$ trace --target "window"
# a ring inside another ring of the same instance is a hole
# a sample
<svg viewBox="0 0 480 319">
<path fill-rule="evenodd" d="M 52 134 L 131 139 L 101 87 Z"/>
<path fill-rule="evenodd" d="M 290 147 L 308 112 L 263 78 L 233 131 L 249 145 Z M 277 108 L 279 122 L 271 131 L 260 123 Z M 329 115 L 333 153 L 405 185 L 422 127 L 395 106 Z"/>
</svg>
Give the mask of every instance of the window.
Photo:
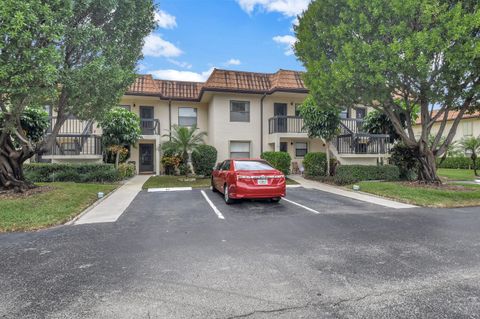
<svg viewBox="0 0 480 319">
<path fill-rule="evenodd" d="M 300 112 L 300 108 L 301 104 L 297 104 L 299 103 L 295 104 L 295 115 L 296 117 L 300 117 L 301 116 Z"/>
<path fill-rule="evenodd" d="M 131 111 L 131 106 L 129 105 L 119 105 L 120 108 L 123 108 L 129 111 Z"/>
<path fill-rule="evenodd" d="M 247 101 L 230 101 L 230 122 L 250 122 L 250 103 Z"/>
<path fill-rule="evenodd" d="M 348 108 L 344 108 L 346 109 L 342 109 L 342 111 L 340 113 L 340 118 L 345 119 L 345 118 L 349 118 L 349 112 Z"/>
<path fill-rule="evenodd" d="M 286 142 L 280 142 L 280 151 L 283 152 L 288 152 L 288 143 Z"/>
<path fill-rule="evenodd" d="M 180 107 L 179 110 L 178 126 L 196 126 L 197 124 L 197 110 L 196 108 L 184 107 Z"/>
<path fill-rule="evenodd" d="M 296 142 L 295 145 L 295 156 L 298 157 L 304 157 L 307 153 L 307 143 L 305 142 Z"/>
<path fill-rule="evenodd" d="M 356 108 L 356 117 L 357 119 L 361 119 L 365 118 L 366 114 L 366 109 L 364 108 Z"/>
<path fill-rule="evenodd" d="M 255 171 L 264 170 L 273 170 L 273 168 L 265 162 L 261 161 L 244 161 L 240 160 L 242 161 L 236 161 L 234 162 L 236 171 L 241 170 L 251 170 Z"/>
<path fill-rule="evenodd" d="M 230 157 L 233 158 L 249 158 L 250 156 L 250 142 L 245 142 L 231 141 L 230 144 Z"/>
<path fill-rule="evenodd" d="M 465 122 L 462 124 L 463 128 L 463 135 L 466 136 L 473 136 L 473 122 Z"/>
<path fill-rule="evenodd" d="M 227 160 L 225 162 L 224 160 L 222 167 L 221 165 L 221 170 L 229 170 L 230 168 L 230 162 L 231 161 Z"/>
</svg>

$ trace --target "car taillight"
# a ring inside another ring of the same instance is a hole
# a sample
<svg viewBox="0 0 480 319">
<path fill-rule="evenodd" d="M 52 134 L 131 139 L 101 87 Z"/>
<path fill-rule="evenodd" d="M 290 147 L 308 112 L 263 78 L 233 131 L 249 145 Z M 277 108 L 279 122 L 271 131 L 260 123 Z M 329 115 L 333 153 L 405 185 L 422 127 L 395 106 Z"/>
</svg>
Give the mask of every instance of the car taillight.
<svg viewBox="0 0 480 319">
<path fill-rule="evenodd" d="M 281 179 L 285 178 L 285 176 L 283 175 L 275 175 L 273 176 L 272 177 L 272 178 Z"/>
<path fill-rule="evenodd" d="M 239 180 L 252 179 L 252 176 L 244 175 L 237 175 L 237 180 Z"/>
</svg>

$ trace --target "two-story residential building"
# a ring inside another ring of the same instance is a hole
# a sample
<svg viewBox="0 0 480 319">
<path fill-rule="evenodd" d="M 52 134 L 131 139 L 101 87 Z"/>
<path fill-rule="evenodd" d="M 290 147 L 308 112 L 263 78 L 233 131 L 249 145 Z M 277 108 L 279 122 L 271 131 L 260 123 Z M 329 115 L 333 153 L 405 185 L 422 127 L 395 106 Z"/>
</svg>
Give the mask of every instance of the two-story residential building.
<svg viewBox="0 0 480 319">
<path fill-rule="evenodd" d="M 287 151 L 292 159 L 292 167 L 301 167 L 304 156 L 309 152 L 326 152 L 324 141 L 317 138 L 309 139 L 298 110 L 308 93 L 299 71 L 280 70 L 275 73 L 257 73 L 215 69 L 205 82 L 186 82 L 154 79 L 151 75 L 140 75 L 120 100 L 120 105 L 139 115 L 141 120 L 142 136 L 139 142 L 131 148 L 129 161 L 135 162 L 139 173 L 161 173 L 161 145 L 170 139 L 168 134 L 173 125 L 188 126 L 196 125 L 200 131 L 205 131 L 208 135 L 205 142 L 217 148 L 219 161 L 229 158 L 242 157 L 252 157 L 257 158 L 265 151 Z M 389 147 L 387 135 L 373 135 L 362 132 L 362 120 L 368 111 L 361 107 L 351 107 L 342 114 L 341 133 L 330 146 L 330 153 L 342 164 L 375 164 L 380 158 L 388 156 Z M 80 159 L 84 153 L 82 145 L 92 147 L 81 134 L 74 139 L 76 145 L 75 152 Z M 54 161 L 60 161 L 68 156 L 55 149 Z M 94 145 L 90 157 L 98 156 L 98 149 Z M 101 134 L 101 130 L 97 129 L 97 134 Z"/>
</svg>

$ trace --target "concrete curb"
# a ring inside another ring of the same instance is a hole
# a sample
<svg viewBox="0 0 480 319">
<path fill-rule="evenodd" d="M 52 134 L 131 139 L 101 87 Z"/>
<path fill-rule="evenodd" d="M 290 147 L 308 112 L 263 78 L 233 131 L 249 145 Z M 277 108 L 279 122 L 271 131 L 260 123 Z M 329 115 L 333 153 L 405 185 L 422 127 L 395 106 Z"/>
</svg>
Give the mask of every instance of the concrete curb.
<svg viewBox="0 0 480 319">
<path fill-rule="evenodd" d="M 80 213 L 70 220 L 63 224 L 64 225 L 69 226 L 74 225 L 75 222 L 90 211 L 101 203 L 122 187 L 124 183 L 123 183 L 109 193 L 103 197 L 99 199 L 85 209 Z"/>
</svg>

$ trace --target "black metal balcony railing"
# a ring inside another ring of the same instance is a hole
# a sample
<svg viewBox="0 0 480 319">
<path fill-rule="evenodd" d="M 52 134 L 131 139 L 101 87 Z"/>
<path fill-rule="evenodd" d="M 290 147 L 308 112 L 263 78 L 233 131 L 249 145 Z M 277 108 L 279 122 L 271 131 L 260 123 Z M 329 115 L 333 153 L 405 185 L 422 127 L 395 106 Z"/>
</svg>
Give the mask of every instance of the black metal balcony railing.
<svg viewBox="0 0 480 319">
<path fill-rule="evenodd" d="M 63 124 L 58 134 L 71 135 L 85 135 L 92 134 L 93 130 L 93 121 L 89 120 L 85 121 L 74 118 L 68 118 Z M 57 117 L 49 117 L 50 124 L 47 130 L 47 134 L 52 132 L 52 130 L 57 121 Z"/>
<path fill-rule="evenodd" d="M 52 147 L 50 151 L 43 155 L 60 155 L 64 156 L 73 155 L 102 155 L 102 146 L 101 137 L 96 135 L 81 135 L 65 134 L 61 134 L 56 137 L 55 143 Z"/>
<path fill-rule="evenodd" d="M 338 136 L 336 140 L 336 144 L 337 150 L 339 154 L 387 154 L 390 150 L 389 135 L 360 133 L 355 134 L 343 135 Z"/>
<path fill-rule="evenodd" d="M 341 122 L 350 132 L 357 133 L 362 133 L 363 131 L 363 122 L 365 122 L 361 119 L 349 118 L 343 118 L 342 117 Z"/>
<path fill-rule="evenodd" d="M 160 133 L 160 123 L 158 119 L 141 119 L 141 127 L 142 135 L 159 135 Z"/>
<path fill-rule="evenodd" d="M 302 117 L 290 116 L 275 116 L 270 118 L 268 124 L 269 122 L 269 134 L 278 133 L 308 133 L 303 128 L 304 123 Z"/>
</svg>

